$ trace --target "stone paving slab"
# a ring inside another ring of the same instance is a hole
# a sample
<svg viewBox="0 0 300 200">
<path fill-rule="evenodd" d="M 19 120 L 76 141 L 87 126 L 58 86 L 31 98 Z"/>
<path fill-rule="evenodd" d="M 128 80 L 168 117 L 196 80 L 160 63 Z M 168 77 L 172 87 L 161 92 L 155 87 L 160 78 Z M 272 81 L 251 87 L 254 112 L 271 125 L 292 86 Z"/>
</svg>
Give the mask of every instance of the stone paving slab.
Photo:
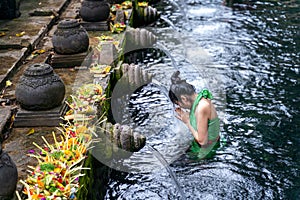
<svg viewBox="0 0 300 200">
<path fill-rule="evenodd" d="M 28 49 L 26 48 L 24 48 L 20 50 L 12 49 L 5 51 L 0 51 L 0 86 L 1 90 L 4 86 L 5 87 L 6 82 L 9 78 L 13 76 L 13 74 L 17 71 L 19 66 L 21 65 L 28 54 Z"/>
<path fill-rule="evenodd" d="M 12 114 L 11 109 L 10 107 L 1 107 L 0 110 L 0 130 L 1 130 L 0 134 L 4 134 L 3 131 L 5 126 L 7 122 L 11 117 Z"/>
<path fill-rule="evenodd" d="M 32 0 L 22 0 L 20 6 L 20 12 L 22 13 L 20 17 L 12 20 L 0 20 L 0 31 L 4 32 L 6 36 L 2 36 L 0 42 L 0 48 L 5 49 L 11 48 L 10 45 L 19 48 L 26 47 L 27 42 L 33 46 L 34 46 L 39 42 L 37 39 L 42 37 L 48 30 L 49 26 L 53 23 L 55 19 L 65 6 L 69 2 L 62 0 L 58 1 L 38 0 L 40 1 Z M 49 16 L 30 16 L 30 12 L 32 12 L 35 10 L 49 10 L 53 12 L 53 15 Z M 20 34 L 18 38 L 17 34 Z"/>
<path fill-rule="evenodd" d="M 72 0 L 72 2 L 61 15 L 61 18 L 64 19 L 77 19 L 81 16 L 79 16 L 79 11 L 81 7 L 81 3 L 80 0 Z"/>
<path fill-rule="evenodd" d="M 38 0 L 40 1 L 32 0 L 22 0 L 20 6 L 21 17 L 11 20 L 0 20 L 0 32 L 6 35 L 0 37 L 0 88 L 3 88 L 5 85 L 5 81 L 9 79 L 14 73 L 22 64 L 24 60 L 30 53 L 38 44 L 43 37 L 49 30 L 53 25 L 57 19 L 58 15 L 62 13 L 63 10 L 70 1 L 71 0 Z M 46 16 L 32 16 L 29 14 L 37 10 L 42 11 L 51 11 L 54 15 Z"/>
<path fill-rule="evenodd" d="M 46 33 L 48 25 L 49 24 L 53 23 L 54 19 L 50 16 L 41 17 L 35 16 L 34 17 L 30 17 L 18 20 L 13 20 L 8 23 L 4 23 L 0 24 L 0 30 L 4 29 L 9 31 L 6 31 L 6 35 L 1 37 L 0 44 L 0 48 L 3 49 L 11 49 L 9 48 L 20 49 L 26 47 L 30 47 L 30 45 L 34 47 L 39 41 L 38 38 L 40 38 L 42 33 Z"/>
</svg>

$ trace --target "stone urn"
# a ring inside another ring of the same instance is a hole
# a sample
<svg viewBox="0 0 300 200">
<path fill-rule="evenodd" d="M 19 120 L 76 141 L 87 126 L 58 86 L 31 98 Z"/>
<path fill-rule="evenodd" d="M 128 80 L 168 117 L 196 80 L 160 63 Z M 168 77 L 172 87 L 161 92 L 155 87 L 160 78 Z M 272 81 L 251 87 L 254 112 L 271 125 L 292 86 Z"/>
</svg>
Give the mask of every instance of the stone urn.
<svg viewBox="0 0 300 200">
<path fill-rule="evenodd" d="M 103 0 L 83 0 L 81 6 L 79 13 L 83 21 L 90 22 L 96 22 L 105 21 L 109 18 L 110 12 L 110 4 L 107 2 Z"/>
<path fill-rule="evenodd" d="M 59 76 L 53 72 L 53 68 L 49 64 L 43 63 L 37 63 L 32 65 L 31 65 L 25 70 L 23 75 L 20 78 L 18 83 L 17 83 L 15 92 L 16 100 L 20 103 L 21 107 L 27 110 L 31 110 L 35 111 L 40 110 L 47 110 L 60 106 L 64 98 L 65 92 L 65 86 L 63 82 Z"/>
<path fill-rule="evenodd" d="M 52 42 L 54 49 L 54 51 L 58 54 L 66 54 L 64 55 L 82 53 L 87 51 L 89 46 L 89 37 L 87 32 L 79 23 L 76 19 L 67 19 L 60 21 L 54 34 L 52 38 Z"/>
<path fill-rule="evenodd" d="M 19 17 L 21 14 L 19 10 L 20 2 L 20 0 L 1 0 L 0 3 L 0 20 L 3 19 L 11 19 Z"/>
<path fill-rule="evenodd" d="M 11 200 L 13 197 L 15 193 L 17 183 L 18 179 L 18 173 L 17 168 L 15 164 L 10 157 L 6 152 L 2 151 L 2 149 L 0 146 L 0 186 L 1 184 L 0 191 L 0 200 Z"/>
</svg>

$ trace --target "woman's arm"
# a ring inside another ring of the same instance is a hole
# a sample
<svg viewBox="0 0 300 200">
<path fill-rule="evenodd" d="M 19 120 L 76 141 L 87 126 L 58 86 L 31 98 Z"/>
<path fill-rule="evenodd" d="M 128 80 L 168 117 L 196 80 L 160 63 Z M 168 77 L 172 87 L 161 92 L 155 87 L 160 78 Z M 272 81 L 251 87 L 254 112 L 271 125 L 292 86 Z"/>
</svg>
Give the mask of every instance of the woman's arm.
<svg viewBox="0 0 300 200">
<path fill-rule="evenodd" d="M 210 116 L 210 104 L 204 100 L 205 101 L 200 101 L 195 111 L 196 120 L 197 122 L 197 126 L 198 130 L 197 131 L 191 126 L 189 117 L 189 113 L 182 110 L 183 109 L 177 108 L 176 111 L 178 115 L 176 117 L 185 123 L 191 132 L 197 142 L 201 145 L 206 145 L 208 141 L 208 120 Z"/>
<path fill-rule="evenodd" d="M 198 135 L 195 138 L 197 142 L 201 145 L 206 145 L 208 142 L 208 121 L 210 117 L 211 112 L 210 103 L 206 101 L 209 101 L 205 99 L 201 100 L 203 101 L 200 101 L 195 111 L 196 120 L 198 129 L 196 133 L 194 133 Z"/>
</svg>

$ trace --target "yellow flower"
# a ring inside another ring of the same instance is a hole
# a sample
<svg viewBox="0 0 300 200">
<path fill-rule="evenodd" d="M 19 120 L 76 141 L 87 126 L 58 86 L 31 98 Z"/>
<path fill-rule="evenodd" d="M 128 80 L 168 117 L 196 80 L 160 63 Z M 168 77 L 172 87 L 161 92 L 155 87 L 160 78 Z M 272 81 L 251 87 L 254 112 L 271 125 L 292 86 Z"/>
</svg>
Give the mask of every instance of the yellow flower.
<svg viewBox="0 0 300 200">
<path fill-rule="evenodd" d="M 16 34 L 17 37 L 23 37 L 21 36 L 25 35 L 25 31 L 21 32 Z"/>
<path fill-rule="evenodd" d="M 144 7 L 148 6 L 148 2 L 138 2 L 138 6 L 140 7 Z"/>
<path fill-rule="evenodd" d="M 12 85 L 12 82 L 9 80 L 7 80 L 6 83 L 6 87 L 8 87 Z"/>
<path fill-rule="evenodd" d="M 56 173 L 60 173 L 61 172 L 61 168 L 55 168 L 54 171 Z"/>
<path fill-rule="evenodd" d="M 27 135 L 30 135 L 34 133 L 35 131 L 33 128 L 31 129 L 27 132 Z"/>
</svg>

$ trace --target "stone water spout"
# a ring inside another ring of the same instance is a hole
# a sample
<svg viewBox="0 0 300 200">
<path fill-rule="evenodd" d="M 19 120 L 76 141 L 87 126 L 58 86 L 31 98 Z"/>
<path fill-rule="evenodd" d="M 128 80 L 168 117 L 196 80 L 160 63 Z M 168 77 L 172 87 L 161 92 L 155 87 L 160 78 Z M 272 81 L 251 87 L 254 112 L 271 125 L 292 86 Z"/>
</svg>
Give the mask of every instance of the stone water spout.
<svg viewBox="0 0 300 200">
<path fill-rule="evenodd" d="M 138 133 L 133 131 L 128 125 L 122 125 L 118 123 L 113 125 L 109 123 L 105 123 L 103 128 L 104 128 L 106 134 L 115 145 L 120 148 L 127 151 L 132 152 L 136 152 L 138 151 L 145 146 L 146 138 L 142 135 Z"/>
<path fill-rule="evenodd" d="M 160 13 L 157 10 L 157 9 L 149 5 L 141 6 L 138 5 L 138 1 L 134 0 L 133 2 L 132 19 L 130 22 L 130 26 L 134 27 L 135 28 L 143 26 L 146 26 L 154 22 L 160 17 Z"/>
<path fill-rule="evenodd" d="M 131 157 L 134 152 L 137 152 L 145 146 L 146 142 L 146 137 L 134 131 L 127 125 L 117 123 L 113 124 L 105 120 L 98 128 L 97 135 L 98 142 L 94 142 L 94 147 L 92 150 L 92 154 L 101 162 L 110 166 L 113 162 Z"/>
<path fill-rule="evenodd" d="M 120 72 L 122 75 L 121 80 L 120 78 L 114 88 L 111 99 L 111 106 L 113 117 L 115 122 L 119 123 L 123 123 L 122 119 L 125 111 L 125 116 L 130 116 L 127 109 L 125 107 L 119 106 L 121 105 L 125 106 L 122 102 L 127 101 L 128 96 L 130 96 L 139 88 L 148 84 L 152 81 L 152 74 L 148 72 L 149 71 L 143 69 L 139 66 L 134 64 L 128 64 L 124 63 L 120 68 Z"/>
<path fill-rule="evenodd" d="M 148 73 L 148 72 L 137 65 L 131 64 L 130 65 L 125 63 L 122 66 L 122 71 L 124 78 L 124 79 L 128 81 L 127 83 L 129 87 L 135 86 L 133 87 L 137 88 L 147 84 L 151 82 L 152 78 L 152 74 Z"/>
<path fill-rule="evenodd" d="M 124 48 L 126 53 L 130 52 L 131 51 L 143 49 L 148 48 L 152 48 L 153 46 L 157 41 L 157 37 L 151 32 L 144 28 L 130 28 L 130 27 L 126 30 L 125 35 L 126 44 Z"/>
</svg>

